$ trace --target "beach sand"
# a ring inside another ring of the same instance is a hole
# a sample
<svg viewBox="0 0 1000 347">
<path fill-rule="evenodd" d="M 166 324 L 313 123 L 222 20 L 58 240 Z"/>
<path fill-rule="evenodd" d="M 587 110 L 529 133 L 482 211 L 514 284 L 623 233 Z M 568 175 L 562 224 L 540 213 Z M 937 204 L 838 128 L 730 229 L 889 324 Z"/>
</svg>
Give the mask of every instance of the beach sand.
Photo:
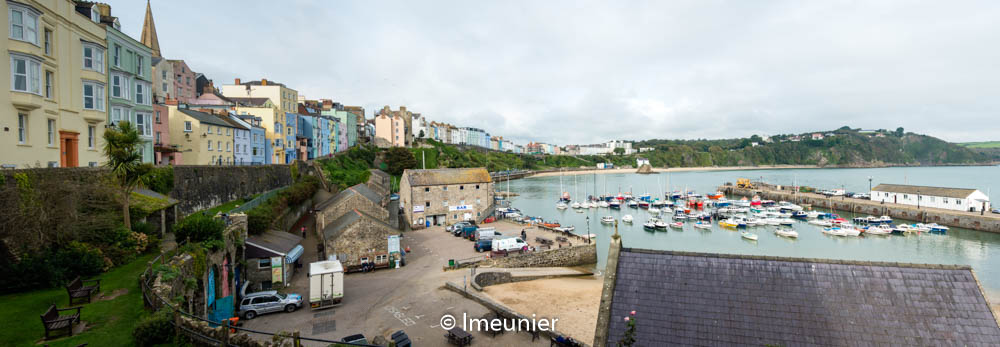
<svg viewBox="0 0 1000 347">
<path fill-rule="evenodd" d="M 749 170 L 784 169 L 805 169 L 818 168 L 818 166 L 806 165 L 766 165 L 764 166 L 745 166 L 723 167 L 689 167 L 667 168 L 653 168 L 653 171 L 657 173 L 679 172 L 702 171 L 726 171 Z M 573 175 L 608 174 L 634 173 L 638 170 L 635 168 L 618 168 L 616 169 L 605 169 L 579 170 L 559 172 L 547 172 L 534 174 L 532 177 L 544 177 L 564 175 L 568 176 Z"/>
<path fill-rule="evenodd" d="M 556 330 L 582 342 L 589 344 L 593 342 L 602 289 L 603 277 L 586 277 L 584 278 L 567 278 L 545 279 L 504 284 L 486 287 L 484 292 L 491 298 L 500 302 L 521 314 L 528 316 L 535 314 L 541 317 L 549 317 L 558 318 L 556 325 Z"/>
</svg>

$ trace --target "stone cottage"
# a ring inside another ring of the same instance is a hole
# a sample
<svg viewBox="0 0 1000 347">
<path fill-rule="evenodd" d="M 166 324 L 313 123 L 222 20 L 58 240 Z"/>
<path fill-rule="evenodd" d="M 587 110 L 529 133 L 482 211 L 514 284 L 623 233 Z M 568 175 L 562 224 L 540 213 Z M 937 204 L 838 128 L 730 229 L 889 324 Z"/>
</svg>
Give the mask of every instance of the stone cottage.
<svg viewBox="0 0 1000 347">
<path fill-rule="evenodd" d="M 457 168 L 449 169 L 404 170 L 400 182 L 400 205 L 404 212 L 408 223 L 415 227 L 448 224 L 468 220 L 480 220 L 488 215 L 493 205 L 494 194 L 492 178 L 486 168 Z"/>
<path fill-rule="evenodd" d="M 377 169 L 372 169 L 370 176 L 366 184 L 367 186 L 381 196 L 387 196 L 390 194 L 391 186 L 391 176 L 387 173 L 381 170 Z"/>
<path fill-rule="evenodd" d="M 336 220 L 345 214 L 350 212 L 355 209 L 359 210 L 381 221 L 386 222 L 389 220 L 389 213 L 384 204 L 387 200 L 384 195 L 380 195 L 370 189 L 364 184 L 359 184 L 346 189 L 315 207 L 316 212 L 316 226 L 315 230 L 324 230 L 326 225 Z"/>
<path fill-rule="evenodd" d="M 400 233 L 387 223 L 362 211 L 354 209 L 328 224 L 322 231 L 325 259 L 335 258 L 341 261 L 346 271 L 359 271 L 363 263 L 374 263 L 376 268 L 389 266 L 389 237 Z"/>
</svg>

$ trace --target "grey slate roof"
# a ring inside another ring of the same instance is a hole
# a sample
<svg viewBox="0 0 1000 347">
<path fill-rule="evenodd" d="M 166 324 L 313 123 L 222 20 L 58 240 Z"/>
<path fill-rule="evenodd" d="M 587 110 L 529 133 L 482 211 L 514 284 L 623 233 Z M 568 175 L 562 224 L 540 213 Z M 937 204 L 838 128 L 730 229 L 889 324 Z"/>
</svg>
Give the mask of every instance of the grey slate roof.
<svg viewBox="0 0 1000 347">
<path fill-rule="evenodd" d="M 934 196 L 955 198 L 964 199 L 976 191 L 976 189 L 966 188 L 952 188 L 942 187 L 920 186 L 910 185 L 888 184 L 880 184 L 871 190 L 876 191 L 907 194 L 918 194 L 926 196 Z"/>
<path fill-rule="evenodd" d="M 356 209 L 345 214 L 325 227 L 323 231 L 324 237 L 327 240 L 333 240 L 340 236 L 346 229 L 346 227 L 351 225 L 363 218 L 365 219 L 381 225 L 390 229 L 395 229 L 391 225 Z"/>
<path fill-rule="evenodd" d="M 340 192 L 336 195 L 319 204 L 314 208 L 321 209 L 332 204 L 340 203 L 349 197 L 356 194 L 364 197 L 371 201 L 378 206 L 381 206 L 383 198 L 362 183 L 348 188 Z"/>
<path fill-rule="evenodd" d="M 421 186 L 444 185 L 458 184 L 479 183 L 486 183 L 491 182 L 491 177 L 485 168 L 446 168 L 444 169 L 427 169 L 423 170 L 417 169 L 408 169 L 403 172 L 404 179 L 407 179 L 411 186 Z"/>
<path fill-rule="evenodd" d="M 623 317 L 636 310 L 636 341 L 643 346 L 678 345 L 770 345 L 793 346 L 901 345 L 1000 346 L 1000 329 L 970 268 L 966 266 L 924 265 L 710 254 L 646 250 L 623 248 L 619 256 L 610 314 L 607 345 L 614 346 L 624 335 L 626 324 Z"/>
<path fill-rule="evenodd" d="M 291 233 L 280 231 L 269 230 L 259 235 L 248 236 L 246 254 L 247 258 L 256 258 L 280 256 L 267 250 L 275 251 L 286 254 L 297 245 L 300 245 L 303 239 L 299 236 Z"/>
<path fill-rule="evenodd" d="M 228 119 L 224 119 L 216 115 L 193 110 L 187 109 L 178 109 L 179 111 L 196 119 L 200 122 L 215 125 L 223 126 L 233 128 L 239 127 L 233 123 Z"/>
<path fill-rule="evenodd" d="M 229 100 L 241 106 L 256 107 L 264 106 L 270 99 L 265 97 L 228 97 L 228 101 Z"/>
</svg>

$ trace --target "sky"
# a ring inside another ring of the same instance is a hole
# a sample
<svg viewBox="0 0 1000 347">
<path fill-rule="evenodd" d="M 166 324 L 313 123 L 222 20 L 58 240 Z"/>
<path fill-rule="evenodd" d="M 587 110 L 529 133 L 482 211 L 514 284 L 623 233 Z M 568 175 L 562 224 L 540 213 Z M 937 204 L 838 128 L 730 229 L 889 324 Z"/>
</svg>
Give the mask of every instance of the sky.
<svg viewBox="0 0 1000 347">
<path fill-rule="evenodd" d="M 613 140 L 725 138 L 831 130 L 839 127 L 905 129 L 955 142 L 1000 140 L 1000 29 L 1000 1 L 500 1 L 373 1 L 151 0 L 162 55 L 170 59 L 184 59 L 192 69 L 205 74 L 218 85 L 263 78 L 283 83 L 310 99 L 326 98 L 365 108 L 369 118 L 386 104 L 395 110 L 402 105 L 435 121 L 481 128 L 519 143 L 536 141 L 559 144 L 587 144 Z M 126 34 L 139 38 L 146 4 L 142 0 L 109 1 Z"/>
</svg>

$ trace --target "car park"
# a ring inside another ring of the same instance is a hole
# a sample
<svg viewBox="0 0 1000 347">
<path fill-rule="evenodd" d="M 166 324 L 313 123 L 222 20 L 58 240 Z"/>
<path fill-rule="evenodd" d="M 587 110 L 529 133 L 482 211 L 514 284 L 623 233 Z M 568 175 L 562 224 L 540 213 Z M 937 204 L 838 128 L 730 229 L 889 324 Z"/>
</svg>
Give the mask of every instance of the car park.
<svg viewBox="0 0 1000 347">
<path fill-rule="evenodd" d="M 248 294 L 242 300 L 239 308 L 239 312 L 245 319 L 252 319 L 261 314 L 276 312 L 292 312 L 301 307 L 303 301 L 301 295 L 295 294 L 282 294 L 275 291 L 265 291 Z"/>
<path fill-rule="evenodd" d="M 463 222 L 458 222 L 454 224 L 450 225 L 445 228 L 446 231 L 455 233 L 454 232 L 457 230 L 462 230 L 463 227 L 467 226 L 472 224 L 472 223 L 465 221 L 461 221 Z"/>
</svg>

